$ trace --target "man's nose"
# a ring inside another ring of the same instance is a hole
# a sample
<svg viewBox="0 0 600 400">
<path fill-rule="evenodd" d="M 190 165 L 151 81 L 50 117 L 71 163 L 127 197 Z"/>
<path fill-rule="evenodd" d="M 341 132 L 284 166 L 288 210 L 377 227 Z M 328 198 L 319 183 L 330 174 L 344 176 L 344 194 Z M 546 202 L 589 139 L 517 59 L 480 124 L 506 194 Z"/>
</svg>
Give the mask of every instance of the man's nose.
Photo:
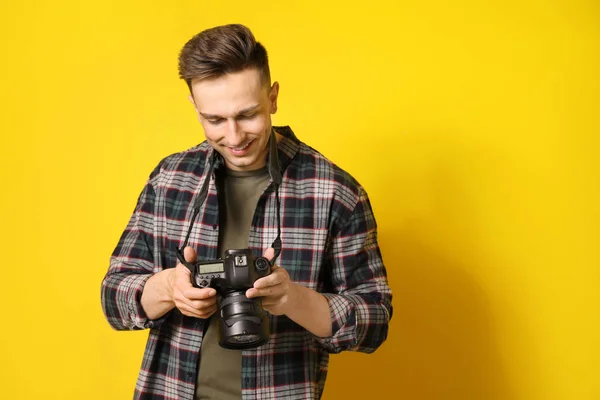
<svg viewBox="0 0 600 400">
<path fill-rule="evenodd" d="M 230 146 L 235 146 L 243 143 L 243 137 L 238 122 L 234 119 L 230 119 L 232 120 L 228 120 L 227 135 L 227 139 Z"/>
</svg>

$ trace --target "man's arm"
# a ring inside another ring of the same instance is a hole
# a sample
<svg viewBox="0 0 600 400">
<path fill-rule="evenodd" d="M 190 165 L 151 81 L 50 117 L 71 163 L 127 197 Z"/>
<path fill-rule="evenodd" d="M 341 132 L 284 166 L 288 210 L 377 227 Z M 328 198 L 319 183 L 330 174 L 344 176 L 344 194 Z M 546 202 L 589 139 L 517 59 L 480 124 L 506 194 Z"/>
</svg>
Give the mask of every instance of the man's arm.
<svg viewBox="0 0 600 400">
<path fill-rule="evenodd" d="M 306 329 L 314 335 L 323 338 L 328 337 L 332 335 L 332 323 L 330 309 L 327 299 L 325 296 L 313 290 L 298 284 L 294 284 L 297 294 L 297 300 L 296 305 L 289 310 L 286 314 L 290 319 Z"/>
<path fill-rule="evenodd" d="M 282 268 L 275 266 L 272 274 L 256 281 L 254 287 L 246 292 L 248 297 L 263 296 L 263 308 L 275 315 L 285 315 L 315 335 L 317 339 L 328 351 L 336 353 L 345 350 L 373 352 L 387 339 L 388 326 L 392 315 L 391 293 L 376 237 L 376 224 L 368 198 L 361 187 L 357 204 L 345 223 L 334 237 L 328 265 L 322 267 L 327 268 L 334 286 L 334 292 L 322 294 L 290 281 L 288 273 Z M 264 254 L 268 259 L 272 256 L 272 248 Z"/>
<path fill-rule="evenodd" d="M 272 273 L 268 276 L 257 280 L 253 288 L 247 290 L 246 295 L 250 298 L 262 296 L 262 307 L 273 315 L 285 315 L 318 337 L 330 337 L 332 324 L 329 305 L 325 296 L 311 289 L 292 282 L 287 271 L 281 267 L 273 265 Z M 274 255 L 274 248 L 270 248 L 263 255 L 270 260 Z"/>
<path fill-rule="evenodd" d="M 325 266 L 333 286 L 332 292 L 323 294 L 327 299 L 331 313 L 332 327 L 332 337 L 317 338 L 323 347 L 334 354 L 346 350 L 372 353 L 386 340 L 392 313 L 392 293 L 387 280 L 387 276 L 377 239 L 377 226 L 368 197 L 363 188 L 359 187 L 357 202 L 337 233 L 333 235 L 328 265 Z"/>
<path fill-rule="evenodd" d="M 154 244 L 153 228 L 154 224 L 154 207 L 155 193 L 152 183 L 152 177 L 159 172 L 158 166 L 151 175 L 138 199 L 135 209 L 110 259 L 110 266 L 101 284 L 101 300 L 103 311 L 110 325 L 117 330 L 143 329 L 157 325 L 161 321 L 152 321 L 147 315 L 141 304 L 141 299 L 145 286 L 154 274 L 154 258 L 153 254 Z"/>
<path fill-rule="evenodd" d="M 208 318 L 216 309 L 216 292 L 212 289 L 204 289 L 194 288 L 191 283 L 190 272 L 185 266 L 179 264 L 175 267 L 157 271 L 154 265 L 154 214 L 155 192 L 152 185 L 152 177 L 159 171 L 157 167 L 146 184 L 138 199 L 137 205 L 125 231 L 112 255 L 109 269 L 102 283 L 101 301 L 104 313 L 109 323 L 114 329 L 123 330 L 142 329 L 156 327 L 163 321 L 167 313 L 176 307 L 185 315 L 201 318 Z M 196 254 L 191 247 L 186 247 L 185 252 L 186 261 L 196 261 Z"/>
</svg>

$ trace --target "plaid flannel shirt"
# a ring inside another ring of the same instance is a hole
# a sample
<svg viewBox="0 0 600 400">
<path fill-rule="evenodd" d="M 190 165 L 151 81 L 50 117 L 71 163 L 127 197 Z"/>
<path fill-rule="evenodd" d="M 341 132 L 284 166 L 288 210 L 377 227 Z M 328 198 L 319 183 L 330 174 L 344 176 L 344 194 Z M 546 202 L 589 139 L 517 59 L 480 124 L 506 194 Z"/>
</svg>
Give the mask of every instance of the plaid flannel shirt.
<svg viewBox="0 0 600 400">
<path fill-rule="evenodd" d="M 280 188 L 281 207 L 282 251 L 276 262 L 287 270 L 292 281 L 324 294 L 330 306 L 333 336 L 320 339 L 285 316 L 270 316 L 271 336 L 268 343 L 255 349 L 242 351 L 242 399 L 316 399 L 321 397 L 327 373 L 329 354 L 347 350 L 371 353 L 376 350 L 387 337 L 389 321 L 392 315 L 391 294 L 377 240 L 376 222 L 365 190 L 349 175 L 316 151 L 298 140 L 289 127 L 274 127 L 283 137 L 277 147 L 283 178 Z M 185 316 L 175 308 L 157 320 L 149 320 L 139 302 L 145 283 L 153 274 L 177 264 L 176 249 L 182 245 L 192 215 L 194 199 L 205 179 L 210 179 L 209 193 L 192 230 L 189 245 L 196 249 L 199 260 L 218 259 L 218 202 L 214 176 L 205 176 L 210 161 L 222 166 L 223 160 L 206 141 L 195 147 L 163 159 L 151 174 L 139 198 L 134 212 L 111 257 L 108 271 L 102 283 L 101 297 L 103 310 L 110 325 L 117 330 L 151 329 L 135 390 L 135 399 L 194 399 L 198 361 L 206 320 Z M 277 234 L 276 199 L 270 184 L 259 199 L 250 230 L 249 247 L 257 256 L 270 246 Z"/>
</svg>

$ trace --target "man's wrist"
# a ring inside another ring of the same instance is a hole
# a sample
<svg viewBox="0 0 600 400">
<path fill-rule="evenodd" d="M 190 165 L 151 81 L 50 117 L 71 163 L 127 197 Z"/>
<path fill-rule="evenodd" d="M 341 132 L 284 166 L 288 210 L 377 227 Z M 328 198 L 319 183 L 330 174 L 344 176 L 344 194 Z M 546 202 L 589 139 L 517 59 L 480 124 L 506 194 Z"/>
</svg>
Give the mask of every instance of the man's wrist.
<svg viewBox="0 0 600 400">
<path fill-rule="evenodd" d="M 147 315 L 149 319 L 155 319 L 159 318 L 171 309 L 175 307 L 175 303 L 173 297 L 173 287 L 172 282 L 174 274 L 174 269 L 166 269 L 154 274 L 145 284 L 141 297 L 141 305 L 144 311 Z"/>
<path fill-rule="evenodd" d="M 288 303 L 288 309 L 292 312 L 303 305 L 302 299 L 305 295 L 302 289 L 306 289 L 305 287 L 296 283 L 292 282 L 291 287 L 290 293 L 288 294 L 289 298 Z"/>
<path fill-rule="evenodd" d="M 175 268 L 168 268 L 158 273 L 165 273 L 164 282 L 164 297 L 163 301 L 170 302 L 174 304 L 173 291 L 175 272 Z"/>
<path fill-rule="evenodd" d="M 317 336 L 322 337 L 327 337 L 331 335 L 331 318 L 329 304 L 326 297 L 316 291 L 299 284 L 293 283 L 292 296 L 289 311 L 286 316 L 306 329 Z"/>
</svg>

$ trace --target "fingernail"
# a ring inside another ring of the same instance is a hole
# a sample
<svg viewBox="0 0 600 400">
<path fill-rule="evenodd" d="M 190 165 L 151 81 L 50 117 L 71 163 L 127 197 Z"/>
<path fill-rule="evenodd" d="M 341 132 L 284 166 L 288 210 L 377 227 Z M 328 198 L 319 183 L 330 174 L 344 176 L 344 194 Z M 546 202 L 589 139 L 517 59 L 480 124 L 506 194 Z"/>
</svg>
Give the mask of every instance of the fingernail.
<svg viewBox="0 0 600 400">
<path fill-rule="evenodd" d="M 217 292 L 213 289 L 209 291 L 209 295 L 212 296 L 214 296 L 216 293 Z"/>
</svg>

